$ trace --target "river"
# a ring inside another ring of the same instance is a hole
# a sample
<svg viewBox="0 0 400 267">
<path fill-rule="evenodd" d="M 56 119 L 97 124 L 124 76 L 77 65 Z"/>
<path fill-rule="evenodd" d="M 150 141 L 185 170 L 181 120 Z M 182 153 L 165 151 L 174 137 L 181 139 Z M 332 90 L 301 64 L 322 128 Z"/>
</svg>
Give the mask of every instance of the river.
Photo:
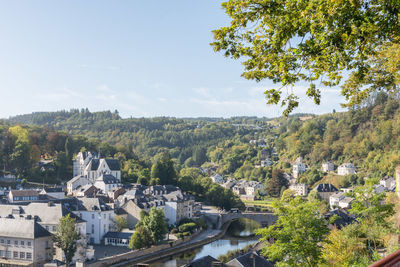
<svg viewBox="0 0 400 267">
<path fill-rule="evenodd" d="M 226 253 L 231 250 L 241 249 L 247 245 L 256 243 L 258 238 L 254 236 L 254 230 L 260 226 L 257 223 L 253 221 L 245 219 L 241 219 L 238 221 L 232 222 L 225 235 L 220 239 L 208 244 L 190 251 L 186 252 L 182 254 L 176 255 L 157 262 L 150 263 L 149 267 L 179 267 L 201 257 L 209 255 L 215 258 Z"/>
</svg>

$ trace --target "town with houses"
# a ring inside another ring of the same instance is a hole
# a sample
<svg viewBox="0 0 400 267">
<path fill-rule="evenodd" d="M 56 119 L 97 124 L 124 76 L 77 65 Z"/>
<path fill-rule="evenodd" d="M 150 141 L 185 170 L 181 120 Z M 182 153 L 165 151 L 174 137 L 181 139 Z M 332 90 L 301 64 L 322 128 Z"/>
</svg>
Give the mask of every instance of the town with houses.
<svg viewBox="0 0 400 267">
<path fill-rule="evenodd" d="M 80 152 L 73 161 L 73 177 L 64 185 L 24 189 L 21 185 L 16 189 L 2 188 L 0 192 L 2 196 L 0 207 L 0 266 L 61 266 L 65 259 L 64 252 L 53 243 L 52 235 L 58 230 L 60 219 L 67 215 L 75 219 L 77 230 L 81 237 L 76 243 L 77 249 L 72 261 L 77 266 L 83 266 L 88 262 L 94 262 L 109 256 L 106 251 L 114 251 L 115 254 L 127 252 L 130 239 L 143 211 L 149 212 L 152 207 L 163 210 L 166 222 L 172 227 L 182 220 L 207 216 L 203 209 L 203 203 L 195 201 L 193 196 L 172 185 L 162 185 L 146 186 L 139 184 L 122 184 L 119 160 L 103 158 L 97 152 Z M 298 177 L 308 169 L 300 156 L 292 163 L 292 173 L 284 173 L 290 188 L 296 196 L 306 196 L 312 191 L 316 191 L 320 198 L 329 203 L 330 211 L 326 214 L 327 218 L 336 214 L 341 218 L 340 223 L 345 225 L 353 221 L 354 217 L 346 211 L 351 207 L 353 198 L 346 196 L 354 188 L 337 188 L 333 185 L 321 183 L 313 188 L 308 188 L 306 184 L 298 183 Z M 237 180 L 217 174 L 212 168 L 205 168 L 201 170 L 210 175 L 212 182 L 230 190 L 244 200 L 254 200 L 265 194 L 264 185 L 258 181 Z M 358 172 L 352 163 L 344 163 L 336 168 L 332 162 L 324 162 L 321 166 L 321 171 L 344 176 Z M 376 193 L 396 190 L 396 183 L 394 177 L 384 176 L 375 188 Z M 274 162 L 262 151 L 260 165 L 269 166 Z M 199 261 L 207 265 L 197 265 L 195 260 L 190 266 L 207 266 L 212 261 L 218 261 L 212 257 L 205 257 Z M 124 229 L 117 230 L 116 217 L 122 218 L 126 223 Z M 260 264 L 266 260 L 258 255 L 249 253 L 248 257 L 256 257 Z M 262 141 L 253 143 L 263 146 Z"/>
</svg>

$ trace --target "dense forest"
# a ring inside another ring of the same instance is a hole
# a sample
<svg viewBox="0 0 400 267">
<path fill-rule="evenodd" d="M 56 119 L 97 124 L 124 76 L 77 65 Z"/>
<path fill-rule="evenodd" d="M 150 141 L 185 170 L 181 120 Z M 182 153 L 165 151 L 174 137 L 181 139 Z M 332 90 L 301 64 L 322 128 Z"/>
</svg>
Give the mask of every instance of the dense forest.
<svg viewBox="0 0 400 267">
<path fill-rule="evenodd" d="M 400 157 L 397 152 L 400 147 L 398 139 L 400 132 L 400 114 L 398 97 L 377 92 L 362 104 L 346 112 L 335 112 L 317 116 L 306 114 L 300 114 L 272 119 L 252 117 L 179 119 L 167 117 L 151 118 L 121 118 L 117 111 L 91 112 L 87 109 L 55 112 L 43 112 L 17 116 L 3 122 L 2 127 L 4 155 L 14 155 L 6 160 L 3 155 L 2 164 L 7 169 L 14 167 L 10 161 L 17 158 L 15 153 L 7 153 L 7 142 L 16 142 L 22 138 L 20 132 L 13 129 L 26 129 L 29 141 L 31 160 L 47 153 L 52 156 L 65 157 L 70 160 L 74 154 L 83 149 L 100 151 L 104 156 L 120 158 L 123 162 L 123 176 L 125 181 L 136 182 L 145 179 L 149 184 L 151 167 L 166 155 L 173 161 L 178 174 L 184 168 L 201 167 L 214 167 L 218 173 L 234 178 L 261 181 L 267 186 L 274 169 L 281 169 L 290 172 L 292 162 L 301 155 L 308 166 L 307 172 L 300 177 L 301 181 L 311 186 L 323 178 L 325 174 L 320 171 L 321 162 L 329 160 L 337 166 L 345 162 L 352 162 L 358 169 L 357 176 L 343 178 L 342 185 L 363 183 L 364 176 L 379 177 L 386 175 L 393 175 L 394 169 L 400 162 Z M 262 151 L 266 152 L 275 164 L 268 167 L 259 167 Z M 252 143 L 251 140 L 263 140 L 263 146 Z M 66 149 L 67 138 L 70 148 Z"/>
</svg>

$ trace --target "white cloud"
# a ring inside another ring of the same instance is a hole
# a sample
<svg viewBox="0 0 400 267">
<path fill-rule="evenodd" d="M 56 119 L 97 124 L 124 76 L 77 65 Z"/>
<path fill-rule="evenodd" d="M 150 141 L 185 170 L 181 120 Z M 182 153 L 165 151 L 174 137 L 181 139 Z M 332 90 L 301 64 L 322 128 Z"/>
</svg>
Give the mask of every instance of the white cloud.
<svg viewBox="0 0 400 267">
<path fill-rule="evenodd" d="M 104 84 L 99 86 L 96 88 L 97 91 L 110 93 L 114 93 L 114 89 L 113 91 L 108 85 Z"/>
<path fill-rule="evenodd" d="M 197 88 L 193 88 L 193 91 L 197 93 L 199 95 L 205 97 L 209 97 L 211 96 L 208 88 L 204 87 L 201 87 Z"/>
</svg>

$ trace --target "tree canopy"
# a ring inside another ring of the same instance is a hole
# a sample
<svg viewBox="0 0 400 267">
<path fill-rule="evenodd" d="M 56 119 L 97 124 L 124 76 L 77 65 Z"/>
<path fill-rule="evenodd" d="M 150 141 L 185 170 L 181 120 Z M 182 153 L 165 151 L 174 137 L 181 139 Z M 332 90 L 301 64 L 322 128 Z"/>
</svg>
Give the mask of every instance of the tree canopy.
<svg viewBox="0 0 400 267">
<path fill-rule="evenodd" d="M 361 81 L 365 83 L 374 83 L 372 73 L 377 70 L 375 57 L 380 53 L 386 57 L 394 53 L 386 50 L 399 41 L 400 31 L 400 22 L 398 16 L 400 8 L 400 1 L 370 0 L 338 1 L 304 0 L 228 0 L 221 5 L 231 20 L 230 25 L 213 31 L 215 41 L 211 43 L 215 51 L 224 51 L 225 56 L 236 59 L 244 58 L 244 68 L 243 77 L 258 81 L 269 79 L 278 84 L 277 88 L 270 88 L 265 91 L 267 103 L 272 104 L 280 104 L 286 107 L 284 114 L 288 115 L 298 104 L 298 93 L 289 91 L 290 87 L 300 82 L 308 84 L 307 96 L 313 99 L 316 104 L 320 104 L 321 87 L 343 85 L 342 93 L 348 101 L 347 105 L 351 106 L 359 103 L 369 95 L 371 89 L 387 88 L 385 83 L 367 88 L 355 85 L 353 81 Z M 386 71 L 390 73 L 399 69 L 395 64 L 386 64 Z M 349 76 L 347 83 L 341 83 L 344 76 Z M 289 89 L 284 96 L 283 88 Z M 383 79 L 386 83 L 389 79 Z"/>
<path fill-rule="evenodd" d="M 273 244 L 267 245 L 263 248 L 263 253 L 271 260 L 275 260 L 279 263 L 286 264 L 290 266 L 316 266 L 320 261 L 322 253 L 322 244 L 328 231 L 326 223 L 323 217 L 318 211 L 319 205 L 319 201 L 307 201 L 299 197 L 294 198 L 286 195 L 279 201 L 275 201 L 272 205 L 274 210 L 274 214 L 278 216 L 276 223 L 268 227 L 256 231 L 256 234 L 262 234 L 262 241 L 267 241 L 272 238 L 275 240 Z"/>
<path fill-rule="evenodd" d="M 59 221 L 59 225 L 57 231 L 53 236 L 53 240 L 56 246 L 63 250 L 65 256 L 66 262 L 66 266 L 68 267 L 72 260 L 77 248 L 77 242 L 81 237 L 77 231 L 75 226 L 76 220 L 68 215 L 61 217 Z"/>
</svg>

